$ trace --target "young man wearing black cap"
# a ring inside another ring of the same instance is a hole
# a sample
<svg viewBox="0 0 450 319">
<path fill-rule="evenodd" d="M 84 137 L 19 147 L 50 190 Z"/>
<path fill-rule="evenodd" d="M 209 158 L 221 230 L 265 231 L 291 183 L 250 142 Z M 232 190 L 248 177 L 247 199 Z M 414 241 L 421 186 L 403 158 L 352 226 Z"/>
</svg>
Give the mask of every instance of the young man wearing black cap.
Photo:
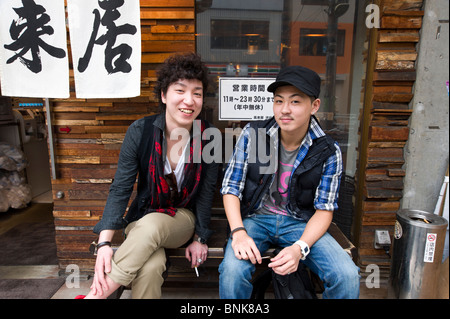
<svg viewBox="0 0 450 319">
<path fill-rule="evenodd" d="M 359 270 L 349 256 L 333 238 L 326 232 L 332 220 L 333 212 L 337 207 L 337 200 L 342 168 L 342 156 L 339 146 L 324 133 L 314 115 L 320 107 L 320 77 L 312 70 L 298 66 L 291 66 L 281 70 L 275 81 L 267 89 L 274 93 L 273 118 L 266 121 L 249 123 L 242 131 L 224 176 L 221 192 L 231 232 L 225 253 L 225 257 L 219 268 L 220 276 L 220 297 L 227 299 L 249 299 L 252 292 L 251 278 L 255 270 L 255 263 L 262 263 L 261 254 L 274 245 L 284 248 L 268 265 L 278 274 L 283 275 L 296 272 L 300 260 L 320 277 L 326 287 L 322 298 L 359 298 Z M 268 166 L 258 154 L 272 154 Z"/>
</svg>

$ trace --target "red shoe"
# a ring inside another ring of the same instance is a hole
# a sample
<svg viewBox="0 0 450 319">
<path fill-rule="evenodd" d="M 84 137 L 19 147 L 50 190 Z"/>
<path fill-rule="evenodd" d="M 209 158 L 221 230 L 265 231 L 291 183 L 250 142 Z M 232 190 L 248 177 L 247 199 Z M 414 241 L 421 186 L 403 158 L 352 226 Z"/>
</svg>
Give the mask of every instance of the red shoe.
<svg viewBox="0 0 450 319">
<path fill-rule="evenodd" d="M 73 299 L 84 299 L 86 296 L 87 295 L 78 295 Z"/>
</svg>

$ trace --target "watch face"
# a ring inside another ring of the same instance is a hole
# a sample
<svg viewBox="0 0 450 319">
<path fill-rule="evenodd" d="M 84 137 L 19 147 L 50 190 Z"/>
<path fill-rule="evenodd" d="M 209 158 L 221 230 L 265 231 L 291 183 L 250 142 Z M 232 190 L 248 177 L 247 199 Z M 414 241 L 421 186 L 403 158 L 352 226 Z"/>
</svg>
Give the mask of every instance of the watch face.
<svg viewBox="0 0 450 319">
<path fill-rule="evenodd" d="M 205 244 L 206 243 L 205 239 L 204 239 L 200 237 L 198 237 L 198 242 L 202 243 L 200 244 Z"/>
<path fill-rule="evenodd" d="M 95 242 L 94 242 L 90 244 L 89 249 L 89 250 L 91 254 L 95 254 L 96 252 L 96 246 Z"/>
</svg>

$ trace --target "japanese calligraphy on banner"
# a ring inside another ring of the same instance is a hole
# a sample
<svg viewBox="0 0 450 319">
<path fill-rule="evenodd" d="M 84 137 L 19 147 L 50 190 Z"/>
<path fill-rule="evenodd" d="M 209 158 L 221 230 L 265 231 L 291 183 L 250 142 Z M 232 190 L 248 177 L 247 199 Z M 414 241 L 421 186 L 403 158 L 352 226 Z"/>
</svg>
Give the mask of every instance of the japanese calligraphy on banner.
<svg viewBox="0 0 450 319">
<path fill-rule="evenodd" d="M 2 95 L 9 96 L 52 98 L 69 98 L 69 69 L 67 47 L 64 0 L 12 0 L 6 1 L 0 0 L 0 7 L 1 16 L 0 23 L 0 75 Z"/>
<path fill-rule="evenodd" d="M 122 98 L 140 96 L 141 56 L 140 9 L 139 0 L 67 0 L 69 25 L 76 93 L 77 98 Z"/>
<path fill-rule="evenodd" d="M 219 120 L 263 120 L 273 116 L 273 93 L 267 91 L 268 86 L 276 80 L 273 78 L 219 78 Z"/>
</svg>

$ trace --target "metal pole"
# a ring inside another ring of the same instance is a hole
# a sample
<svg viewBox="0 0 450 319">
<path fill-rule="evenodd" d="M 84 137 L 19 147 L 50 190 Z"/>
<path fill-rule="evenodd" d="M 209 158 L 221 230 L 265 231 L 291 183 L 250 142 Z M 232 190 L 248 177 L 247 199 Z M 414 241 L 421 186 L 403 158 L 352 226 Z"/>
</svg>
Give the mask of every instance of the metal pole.
<svg viewBox="0 0 450 319">
<path fill-rule="evenodd" d="M 336 79 L 337 45 L 337 38 L 338 18 L 335 11 L 336 7 L 336 0 L 329 0 L 328 15 L 327 39 L 328 43 L 327 45 L 326 66 L 326 75 L 325 104 L 325 112 L 335 112 Z"/>
<path fill-rule="evenodd" d="M 49 99 L 45 97 L 45 104 L 47 121 L 48 139 L 48 144 L 49 146 L 51 167 L 52 179 L 57 179 L 56 174 L 56 166 L 55 162 L 54 145 L 53 136 L 52 125 L 52 121 L 50 108 Z"/>
</svg>

